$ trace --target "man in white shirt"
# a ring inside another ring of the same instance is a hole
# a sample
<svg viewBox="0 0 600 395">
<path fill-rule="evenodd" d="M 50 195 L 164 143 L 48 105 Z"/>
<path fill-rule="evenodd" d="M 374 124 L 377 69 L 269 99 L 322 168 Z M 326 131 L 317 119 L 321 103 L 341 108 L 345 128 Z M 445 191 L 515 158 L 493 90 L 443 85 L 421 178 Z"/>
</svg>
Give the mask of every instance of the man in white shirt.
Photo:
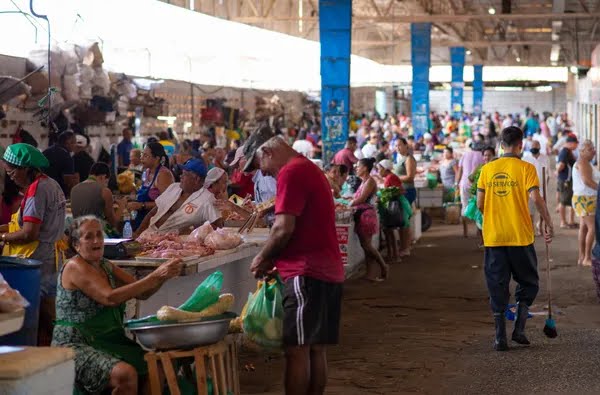
<svg viewBox="0 0 600 395">
<path fill-rule="evenodd" d="M 531 149 L 523 155 L 523 160 L 535 166 L 540 186 L 543 185 L 543 168 L 546 168 L 546 184 L 549 179 L 549 163 L 548 156 L 543 154 L 541 148 L 541 143 L 537 140 L 533 140 L 531 144 Z M 541 217 L 538 221 L 536 226 L 535 215 L 537 211 L 532 200 L 530 198 L 529 203 L 530 213 L 533 225 L 537 235 L 543 234 L 542 228 Z"/>
<path fill-rule="evenodd" d="M 546 156 L 548 156 L 551 152 L 548 138 L 541 133 L 542 132 L 538 132 L 533 135 L 533 140 L 539 142 L 541 155 Z"/>
<path fill-rule="evenodd" d="M 176 231 L 184 232 L 203 224 L 207 221 L 215 227 L 222 226 L 221 212 L 214 206 L 216 198 L 210 191 L 203 187 L 207 173 L 203 160 L 191 159 L 182 166 L 182 173 L 181 182 L 172 184 L 155 200 L 156 206 L 145 218 L 134 236 L 136 237 L 146 230 L 154 232 L 165 233 Z"/>
<path fill-rule="evenodd" d="M 374 132 L 371 132 L 369 141 L 365 145 L 362 149 L 362 153 L 364 158 L 372 158 L 376 155 L 378 151 L 378 147 L 379 137 L 378 133 L 373 131 Z"/>
</svg>

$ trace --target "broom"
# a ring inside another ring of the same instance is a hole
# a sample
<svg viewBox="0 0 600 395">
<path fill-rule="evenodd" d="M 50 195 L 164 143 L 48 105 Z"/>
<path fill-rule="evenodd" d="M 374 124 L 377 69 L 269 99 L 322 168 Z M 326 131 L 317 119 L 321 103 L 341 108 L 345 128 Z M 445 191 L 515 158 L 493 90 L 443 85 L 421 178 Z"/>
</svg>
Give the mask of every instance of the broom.
<svg viewBox="0 0 600 395">
<path fill-rule="evenodd" d="M 556 323 L 552 317 L 551 294 L 551 282 L 550 269 L 549 246 L 547 242 L 545 244 L 545 250 L 546 268 L 547 276 L 548 298 L 548 314 L 543 331 L 545 335 L 549 338 L 555 338 L 558 336 L 556 327 Z M 543 180 L 543 198 L 546 202 L 546 169 L 545 166 L 542 170 Z"/>
</svg>

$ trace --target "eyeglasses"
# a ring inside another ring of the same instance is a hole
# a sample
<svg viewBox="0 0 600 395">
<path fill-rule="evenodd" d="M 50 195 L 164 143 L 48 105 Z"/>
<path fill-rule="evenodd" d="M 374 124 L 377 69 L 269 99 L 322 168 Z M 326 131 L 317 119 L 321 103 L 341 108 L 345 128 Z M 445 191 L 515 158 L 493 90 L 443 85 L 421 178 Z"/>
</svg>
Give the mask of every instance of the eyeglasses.
<svg viewBox="0 0 600 395">
<path fill-rule="evenodd" d="M 15 173 L 19 170 L 24 169 L 21 167 L 13 167 L 12 169 L 8 169 L 7 168 L 6 173 L 9 177 L 13 177 Z"/>
</svg>

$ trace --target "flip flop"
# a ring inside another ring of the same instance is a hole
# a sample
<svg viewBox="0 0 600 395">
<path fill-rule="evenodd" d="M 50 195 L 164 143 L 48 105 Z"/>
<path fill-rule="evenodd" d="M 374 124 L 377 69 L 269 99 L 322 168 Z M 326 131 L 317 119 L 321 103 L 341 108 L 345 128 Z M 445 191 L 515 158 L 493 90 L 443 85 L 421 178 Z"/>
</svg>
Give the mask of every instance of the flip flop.
<svg viewBox="0 0 600 395">
<path fill-rule="evenodd" d="M 366 281 L 374 283 L 379 283 L 385 281 L 384 279 L 378 277 L 374 279 L 368 278 L 363 278 L 364 281 Z"/>
</svg>

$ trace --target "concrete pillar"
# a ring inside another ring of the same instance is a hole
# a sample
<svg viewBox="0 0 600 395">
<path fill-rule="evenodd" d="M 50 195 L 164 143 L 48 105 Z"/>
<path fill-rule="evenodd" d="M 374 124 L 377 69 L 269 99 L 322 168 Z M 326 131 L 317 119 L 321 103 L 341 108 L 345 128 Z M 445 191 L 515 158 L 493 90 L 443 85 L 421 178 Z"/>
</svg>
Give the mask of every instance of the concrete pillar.
<svg viewBox="0 0 600 395">
<path fill-rule="evenodd" d="M 431 54 L 431 23 L 413 23 L 411 26 L 411 59 L 413 75 L 412 82 L 412 122 L 414 135 L 417 139 L 425 133 L 429 131 L 429 73 Z"/>
<path fill-rule="evenodd" d="M 321 104 L 323 148 L 323 163 L 329 163 L 336 152 L 343 148 L 348 137 L 350 104 L 350 68 L 352 13 L 352 0 L 338 0 L 334 1 L 319 0 L 319 25 L 321 49 Z"/>
</svg>

